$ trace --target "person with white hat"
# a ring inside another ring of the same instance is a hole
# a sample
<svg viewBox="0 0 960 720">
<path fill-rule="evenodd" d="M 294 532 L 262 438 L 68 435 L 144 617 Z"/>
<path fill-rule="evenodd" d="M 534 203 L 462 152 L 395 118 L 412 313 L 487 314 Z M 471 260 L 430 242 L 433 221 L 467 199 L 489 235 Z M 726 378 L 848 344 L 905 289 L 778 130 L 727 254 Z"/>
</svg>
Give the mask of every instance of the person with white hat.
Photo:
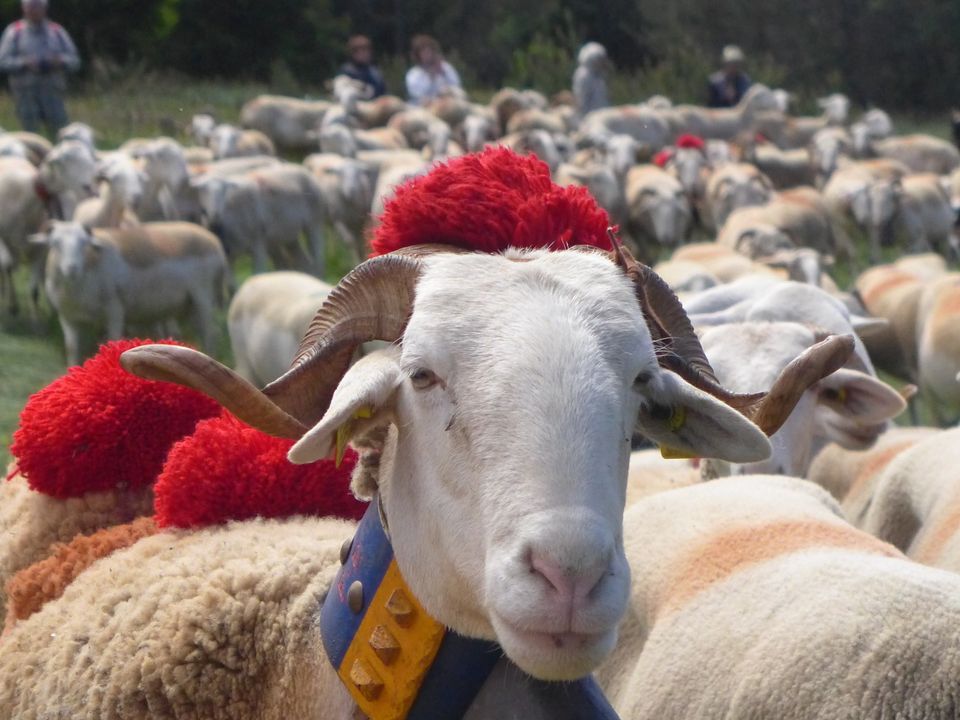
<svg viewBox="0 0 960 720">
<path fill-rule="evenodd" d="M 0 72 L 7 73 L 18 119 L 24 131 L 38 132 L 43 124 L 51 136 L 69 122 L 63 99 L 66 88 L 66 72 L 78 70 L 81 61 L 73 41 L 62 26 L 47 19 L 47 0 L 22 0 L 23 18 L 9 25 L 0 37 Z"/>
<path fill-rule="evenodd" d="M 609 101 L 606 77 L 610 63 L 605 47 L 598 42 L 589 42 L 582 46 L 578 53 L 578 66 L 573 76 L 572 87 L 574 96 L 579 114 L 583 116 L 592 111 L 609 106 Z"/>
<path fill-rule="evenodd" d="M 732 107 L 737 105 L 752 83 L 751 78 L 742 70 L 745 59 L 744 53 L 738 45 L 728 45 L 723 48 L 722 53 L 723 68 L 710 76 L 708 83 L 708 106 L 717 108 L 722 107 Z"/>
</svg>

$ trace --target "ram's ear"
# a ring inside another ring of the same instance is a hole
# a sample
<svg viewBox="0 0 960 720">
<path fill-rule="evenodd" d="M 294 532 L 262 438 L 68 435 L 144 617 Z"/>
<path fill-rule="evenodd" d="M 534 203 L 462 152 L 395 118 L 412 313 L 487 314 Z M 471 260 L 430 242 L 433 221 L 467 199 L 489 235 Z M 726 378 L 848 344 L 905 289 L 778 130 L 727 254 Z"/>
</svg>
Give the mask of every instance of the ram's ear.
<svg viewBox="0 0 960 720">
<path fill-rule="evenodd" d="M 341 460 L 346 445 L 354 435 L 367 429 L 387 422 L 392 412 L 394 393 L 402 381 L 402 377 L 395 346 L 373 353 L 361 359 L 351 367 L 343 377 L 333 395 L 329 408 L 321 420 L 292 447 L 287 457 L 294 464 L 306 464 L 328 456 L 334 451 L 337 464 Z"/>
<path fill-rule="evenodd" d="M 841 368 L 819 382 L 818 403 L 828 408 L 842 417 L 864 425 L 882 423 L 899 415 L 906 407 L 906 402 L 901 394 L 885 383 L 878 379 L 859 371 Z"/>
<path fill-rule="evenodd" d="M 637 421 L 637 430 L 659 445 L 664 457 L 698 457 L 715 458 L 737 463 L 757 462 L 769 458 L 771 451 L 770 442 L 760 429 L 738 412 L 712 396 L 694 387 L 672 372 L 661 369 L 641 391 L 645 396 Z"/>
</svg>

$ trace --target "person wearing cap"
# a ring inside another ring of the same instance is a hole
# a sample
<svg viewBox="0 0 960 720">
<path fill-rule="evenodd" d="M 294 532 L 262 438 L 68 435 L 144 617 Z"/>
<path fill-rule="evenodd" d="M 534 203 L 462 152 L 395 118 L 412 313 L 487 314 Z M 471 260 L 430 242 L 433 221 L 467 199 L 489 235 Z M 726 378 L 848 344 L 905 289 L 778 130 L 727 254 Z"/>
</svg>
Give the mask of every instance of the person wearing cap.
<svg viewBox="0 0 960 720">
<path fill-rule="evenodd" d="M 573 76 L 572 87 L 578 113 L 583 116 L 594 110 L 607 107 L 609 103 L 606 75 L 610 65 L 607 52 L 604 46 L 596 42 L 589 42 L 582 46 L 578 53 L 578 66 Z"/>
<path fill-rule="evenodd" d="M 43 124 L 51 137 L 69 121 L 64 103 L 67 71 L 76 71 L 80 65 L 80 59 L 73 41 L 63 27 L 47 18 L 47 0 L 22 0 L 23 18 L 8 26 L 0 39 L 0 72 L 7 73 L 18 119 L 24 131 L 38 132 Z"/>
<path fill-rule="evenodd" d="M 461 80 L 457 72 L 443 57 L 439 42 L 434 37 L 422 34 L 414 37 L 411 42 L 411 53 L 414 64 L 407 72 L 405 79 L 408 96 L 412 104 L 425 105 L 439 97 L 451 94 L 462 94 Z"/>
<path fill-rule="evenodd" d="M 708 106 L 716 108 L 731 107 L 737 105 L 750 86 L 752 80 L 742 69 L 745 58 L 741 49 L 735 45 L 728 45 L 723 48 L 722 53 L 723 68 L 710 76 L 708 84 Z"/>
<path fill-rule="evenodd" d="M 343 75 L 366 85 L 369 90 L 367 97 L 372 99 L 386 94 L 386 85 L 382 74 L 378 67 L 373 64 L 373 48 L 371 40 L 365 35 L 354 35 L 349 38 L 347 45 L 349 60 L 340 67 L 337 75 Z"/>
</svg>

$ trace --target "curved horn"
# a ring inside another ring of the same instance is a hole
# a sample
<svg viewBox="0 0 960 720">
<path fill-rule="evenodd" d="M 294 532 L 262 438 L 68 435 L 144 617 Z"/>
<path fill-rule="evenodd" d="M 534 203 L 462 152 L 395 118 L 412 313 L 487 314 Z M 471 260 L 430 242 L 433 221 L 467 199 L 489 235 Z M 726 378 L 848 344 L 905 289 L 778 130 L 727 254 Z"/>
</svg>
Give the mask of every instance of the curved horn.
<svg viewBox="0 0 960 720">
<path fill-rule="evenodd" d="M 128 372 L 144 379 L 171 382 L 194 389 L 212 398 L 244 422 L 270 435 L 295 439 L 300 437 L 309 429 L 272 402 L 259 390 L 232 370 L 204 354 L 186 347 L 161 344 L 151 344 L 129 349 L 120 356 L 120 364 Z"/>
<path fill-rule="evenodd" d="M 777 432 L 786 420 L 804 392 L 813 384 L 841 368 L 847 361 L 854 349 L 854 338 L 850 335 L 832 335 L 810 347 L 785 367 L 770 390 L 761 401 L 744 413 L 769 436 Z"/>
<path fill-rule="evenodd" d="M 741 411 L 754 405 L 763 397 L 763 393 L 749 394 L 732 393 L 721 386 L 705 354 L 688 316 L 676 296 L 664 280 L 649 267 L 636 260 L 611 232 L 611 241 L 614 246 L 612 259 L 634 283 L 636 296 L 641 307 L 653 341 L 659 364 L 679 375 L 689 383 Z"/>
<path fill-rule="evenodd" d="M 413 308 L 415 290 L 422 268 L 422 257 L 441 252 L 465 252 L 458 248 L 445 245 L 419 245 L 368 260 L 351 271 L 329 294 L 308 328 L 291 368 L 281 377 L 265 387 L 263 392 L 274 403 L 308 427 L 313 426 L 326 412 L 334 391 L 348 368 L 356 350 L 362 343 L 374 340 L 393 342 L 402 337 Z"/>
</svg>

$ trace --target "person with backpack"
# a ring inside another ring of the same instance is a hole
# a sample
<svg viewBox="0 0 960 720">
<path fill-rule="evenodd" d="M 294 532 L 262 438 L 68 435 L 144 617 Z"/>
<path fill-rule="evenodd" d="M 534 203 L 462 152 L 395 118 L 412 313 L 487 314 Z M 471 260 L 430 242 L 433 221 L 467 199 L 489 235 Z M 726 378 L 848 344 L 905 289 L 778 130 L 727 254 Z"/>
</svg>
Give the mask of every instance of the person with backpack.
<svg viewBox="0 0 960 720">
<path fill-rule="evenodd" d="M 37 133 L 44 125 L 51 138 L 69 122 L 64 102 L 66 87 L 66 73 L 76 71 L 80 65 L 80 59 L 73 41 L 63 27 L 47 18 L 48 0 L 22 0 L 23 18 L 9 25 L 0 37 L 0 72 L 7 73 L 17 116 L 23 130 Z"/>
</svg>

